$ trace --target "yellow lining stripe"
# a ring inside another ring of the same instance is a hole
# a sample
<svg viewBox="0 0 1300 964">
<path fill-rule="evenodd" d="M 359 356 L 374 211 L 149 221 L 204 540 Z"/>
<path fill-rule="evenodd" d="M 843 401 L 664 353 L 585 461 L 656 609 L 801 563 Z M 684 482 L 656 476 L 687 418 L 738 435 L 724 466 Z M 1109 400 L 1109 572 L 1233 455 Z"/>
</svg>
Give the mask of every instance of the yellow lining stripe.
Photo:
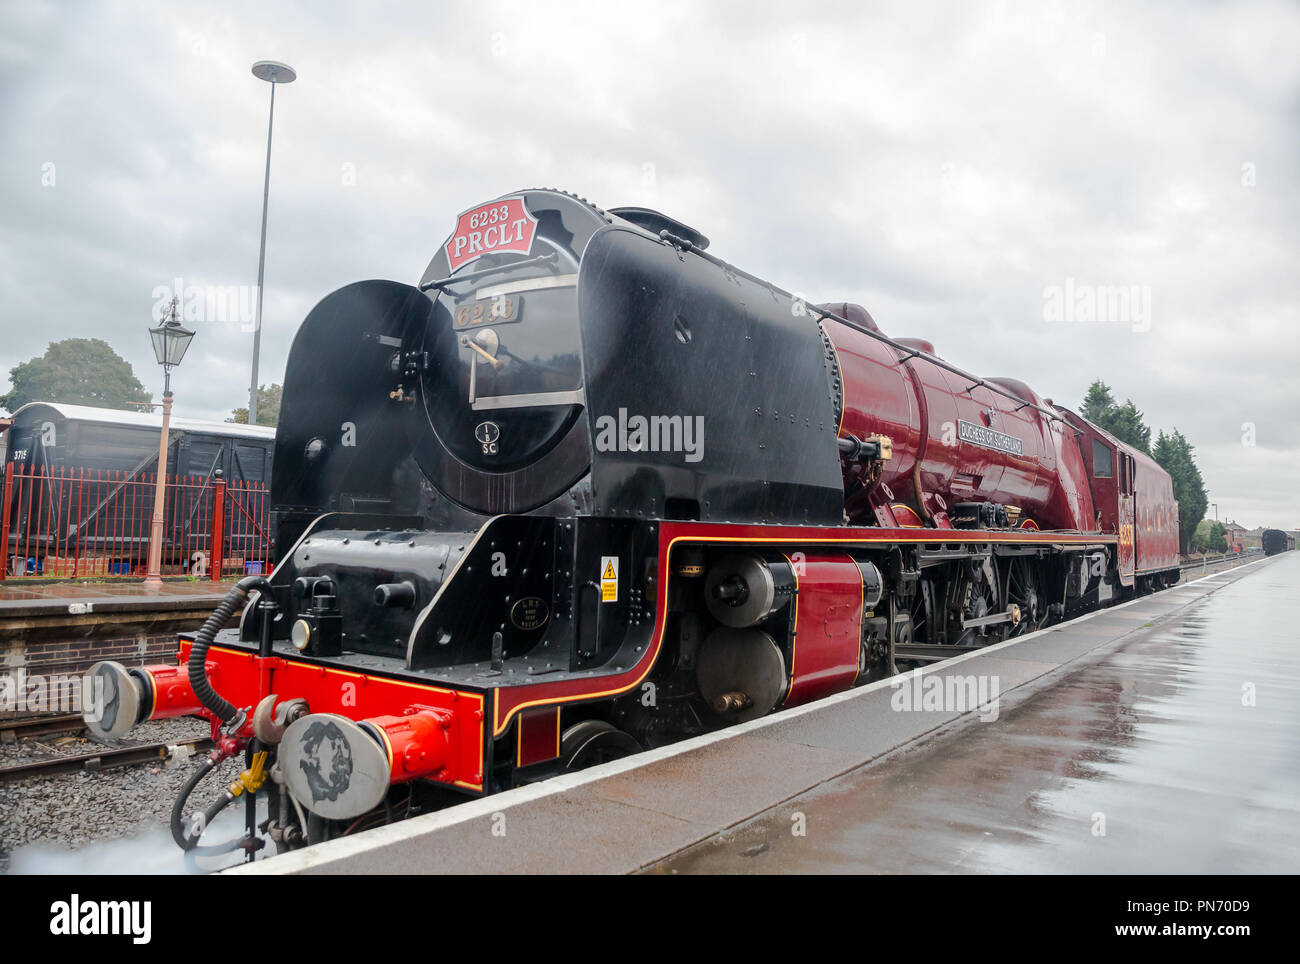
<svg viewBox="0 0 1300 964">
<path fill-rule="evenodd" d="M 788 699 L 793 688 L 794 678 L 794 668 L 797 658 L 798 634 L 798 612 L 800 579 L 797 567 L 789 555 L 782 553 L 790 565 L 792 573 L 795 579 L 795 587 L 791 625 L 792 644 L 790 665 L 788 669 L 786 690 L 781 700 L 777 705 L 781 705 Z"/>
<path fill-rule="evenodd" d="M 858 642 L 857 668 L 854 673 L 853 682 L 856 683 L 861 671 L 862 661 L 862 621 L 866 618 L 865 601 L 865 577 L 856 560 L 850 558 L 859 574 L 860 582 L 859 622 L 857 644 Z"/>
<path fill-rule="evenodd" d="M 912 529 L 925 528 L 924 524 L 919 515 L 909 506 L 903 503 L 891 503 L 890 508 L 895 514 L 896 519 L 900 518 L 900 514 L 896 511 L 901 509 L 906 516 L 916 520 L 916 523 L 903 522 L 899 521 L 899 527 Z"/>
</svg>

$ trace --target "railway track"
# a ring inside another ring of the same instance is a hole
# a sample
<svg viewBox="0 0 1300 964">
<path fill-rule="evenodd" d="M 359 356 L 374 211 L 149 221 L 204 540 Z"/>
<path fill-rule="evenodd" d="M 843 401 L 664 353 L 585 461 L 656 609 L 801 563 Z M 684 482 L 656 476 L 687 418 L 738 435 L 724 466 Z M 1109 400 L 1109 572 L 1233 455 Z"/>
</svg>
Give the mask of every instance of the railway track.
<svg viewBox="0 0 1300 964">
<path fill-rule="evenodd" d="M 93 752 L 64 756 L 56 756 L 8 766 L 0 767 L 0 783 L 6 783 L 34 776 L 48 776 L 85 771 L 94 772 L 165 760 L 173 746 L 189 746 L 196 752 L 202 752 L 212 748 L 214 742 L 208 737 L 199 737 L 168 743 L 164 742 L 117 748 L 97 747 Z"/>
<path fill-rule="evenodd" d="M 79 733 L 85 730 L 84 720 L 80 714 L 50 715 L 35 717 L 0 720 L 0 742 L 8 743 L 23 739 L 54 735 Z"/>
<path fill-rule="evenodd" d="M 1180 573 L 1193 573 L 1200 570 L 1218 566 L 1228 563 L 1238 564 L 1258 558 L 1257 554 L 1248 554 L 1225 553 L 1215 557 L 1209 557 L 1180 565 Z"/>
</svg>

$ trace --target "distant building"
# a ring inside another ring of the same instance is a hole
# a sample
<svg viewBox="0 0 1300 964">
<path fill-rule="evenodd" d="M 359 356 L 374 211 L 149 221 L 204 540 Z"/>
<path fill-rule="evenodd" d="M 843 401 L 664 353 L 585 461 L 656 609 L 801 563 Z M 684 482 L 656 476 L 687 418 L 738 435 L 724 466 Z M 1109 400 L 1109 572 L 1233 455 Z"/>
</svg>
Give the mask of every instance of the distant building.
<svg viewBox="0 0 1300 964">
<path fill-rule="evenodd" d="M 1249 530 L 1228 519 L 1224 524 L 1225 528 L 1225 537 L 1229 552 L 1243 552 L 1248 544 Z M 1256 534 L 1254 543 L 1257 547 L 1260 543 L 1260 536 Z"/>
<path fill-rule="evenodd" d="M 1246 549 L 1262 549 L 1262 539 L 1264 531 L 1269 527 L 1261 526 L 1243 533 L 1243 544 Z"/>
</svg>

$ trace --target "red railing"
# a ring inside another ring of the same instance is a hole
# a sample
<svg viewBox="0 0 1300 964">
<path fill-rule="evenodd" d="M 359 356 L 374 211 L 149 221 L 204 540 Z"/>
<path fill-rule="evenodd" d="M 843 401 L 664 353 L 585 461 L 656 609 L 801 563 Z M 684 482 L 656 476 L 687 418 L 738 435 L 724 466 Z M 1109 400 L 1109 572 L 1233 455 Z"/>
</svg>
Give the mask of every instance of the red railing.
<svg viewBox="0 0 1300 964">
<path fill-rule="evenodd" d="M 103 578 L 122 576 L 142 577 L 146 573 L 156 475 L 69 468 L 46 469 L 8 464 L 5 469 L 0 496 L 0 547 L 5 552 L 0 578 L 34 577 Z M 174 475 L 166 480 L 161 574 L 221 578 L 271 570 L 269 493 L 264 483 L 227 484 L 226 480 Z"/>
</svg>

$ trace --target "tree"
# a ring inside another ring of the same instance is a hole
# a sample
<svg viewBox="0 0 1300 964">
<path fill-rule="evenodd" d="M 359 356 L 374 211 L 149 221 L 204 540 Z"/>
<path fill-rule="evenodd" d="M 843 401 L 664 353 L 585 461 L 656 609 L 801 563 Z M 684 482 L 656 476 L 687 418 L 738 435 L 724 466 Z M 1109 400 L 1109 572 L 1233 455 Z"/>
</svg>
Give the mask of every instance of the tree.
<svg viewBox="0 0 1300 964">
<path fill-rule="evenodd" d="M 1179 503 L 1180 551 L 1186 554 L 1193 545 L 1213 547 L 1217 544 L 1213 530 L 1201 532 L 1198 528 L 1205 515 L 1208 499 L 1201 474 L 1195 462 L 1193 448 L 1176 428 L 1171 434 L 1159 433 L 1154 450 L 1150 446 L 1151 430 L 1144 422 L 1144 416 L 1131 399 L 1118 406 L 1105 382 L 1097 378 L 1091 385 L 1081 407 L 1083 417 L 1127 444 L 1152 456 L 1172 478 L 1174 496 Z M 1226 540 L 1220 532 L 1219 537 L 1226 548 Z"/>
<path fill-rule="evenodd" d="M 1108 387 L 1102 380 L 1098 379 L 1091 384 L 1080 410 L 1081 416 L 1096 425 L 1102 425 L 1108 414 L 1117 406 Z"/>
<path fill-rule="evenodd" d="M 258 393 L 258 414 L 257 421 L 258 425 L 275 426 L 278 421 L 282 395 L 282 386 L 273 383 L 269 386 L 259 386 Z M 243 424 L 248 424 L 248 410 L 246 406 L 232 410 L 232 417 L 226 419 L 227 422 Z"/>
<path fill-rule="evenodd" d="M 1191 547 L 1197 551 L 1203 553 L 1211 551 L 1220 552 L 1226 552 L 1228 547 L 1226 535 L 1227 529 L 1222 523 L 1208 519 L 1203 519 L 1198 525 L 1191 541 Z"/>
<path fill-rule="evenodd" d="M 1176 427 L 1171 434 L 1159 433 L 1153 455 L 1155 459 L 1172 478 L 1174 496 L 1179 504 L 1180 540 L 1180 550 L 1185 553 L 1189 551 L 1194 536 L 1208 506 L 1208 499 L 1201 474 L 1195 462 L 1193 448 Z M 1210 531 L 1208 541 L 1209 548 L 1215 548 L 1214 532 Z"/>
<path fill-rule="evenodd" d="M 1092 383 L 1081 407 L 1080 414 L 1086 419 L 1127 444 L 1150 455 L 1151 430 L 1143 421 L 1144 415 L 1129 398 L 1123 405 L 1117 405 L 1108 386 L 1099 379 Z"/>
<path fill-rule="evenodd" d="M 1114 436 L 1149 455 L 1151 431 L 1143 422 L 1144 415 L 1135 405 L 1131 399 L 1127 399 L 1124 405 L 1118 407 L 1111 413 L 1109 425 L 1103 426 Z"/>
<path fill-rule="evenodd" d="M 45 354 L 10 369 L 11 391 L 0 397 L 0 405 L 12 411 L 24 404 L 34 401 L 57 402 L 120 409 L 130 408 L 131 402 L 149 402 L 152 397 L 135 376 L 130 364 L 101 339 L 71 338 L 49 344 Z"/>
</svg>

